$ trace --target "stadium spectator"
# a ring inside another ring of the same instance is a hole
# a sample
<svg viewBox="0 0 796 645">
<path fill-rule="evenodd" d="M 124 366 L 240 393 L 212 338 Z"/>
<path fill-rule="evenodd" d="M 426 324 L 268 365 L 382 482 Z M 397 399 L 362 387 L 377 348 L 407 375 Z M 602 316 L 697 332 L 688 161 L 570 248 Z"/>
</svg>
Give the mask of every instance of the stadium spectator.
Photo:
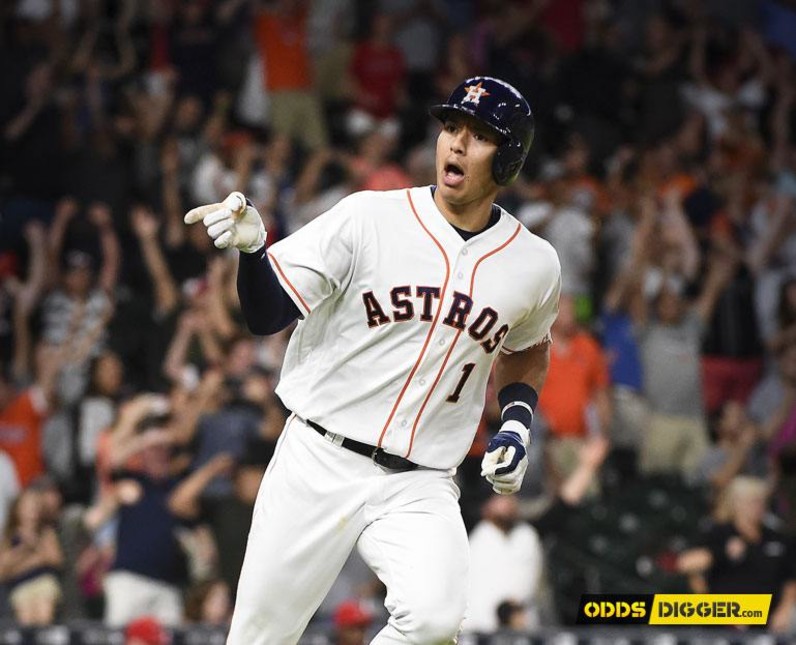
<svg viewBox="0 0 796 645">
<path fill-rule="evenodd" d="M 786 346 L 796 342 L 796 275 L 783 280 L 780 288 L 779 299 L 775 320 L 776 326 L 768 340 L 768 347 L 772 353 L 776 354 Z"/>
<path fill-rule="evenodd" d="M 361 607 L 360 603 L 355 600 L 349 600 L 341 603 L 335 610 L 333 618 L 334 632 L 333 641 L 334 645 L 365 645 L 366 631 L 373 621 L 373 616 Z"/>
<path fill-rule="evenodd" d="M 548 240 L 557 251 L 562 265 L 562 292 L 575 298 L 578 315 L 578 319 L 587 320 L 592 312 L 590 286 L 596 260 L 596 224 L 591 217 L 591 209 L 593 205 L 593 196 L 589 189 L 577 194 L 574 179 L 569 176 L 563 162 L 551 161 L 544 168 L 541 174 L 547 193 L 547 198 L 526 205 L 518 211 L 518 217 L 526 227 Z"/>
<path fill-rule="evenodd" d="M 721 405 L 731 400 L 745 402 L 762 374 L 763 366 L 763 349 L 754 310 L 755 296 L 755 280 L 747 262 L 751 241 L 747 229 L 754 188 L 749 176 L 754 170 L 729 173 L 721 189 L 724 205 L 711 219 L 709 240 L 712 247 L 739 260 L 736 268 L 718 298 L 713 314 L 709 320 L 702 352 L 703 381 L 706 411 L 714 415 Z"/>
<path fill-rule="evenodd" d="M 500 603 L 496 610 L 497 621 L 498 627 L 497 632 L 504 631 L 519 633 L 527 631 L 529 627 L 526 610 L 524 606 L 514 601 L 507 600 Z"/>
<path fill-rule="evenodd" d="M 616 263 L 620 265 L 603 299 L 603 309 L 599 319 L 599 328 L 607 357 L 610 377 L 613 412 L 609 433 L 614 447 L 637 453 L 640 446 L 643 431 L 648 419 L 648 406 L 643 391 L 644 382 L 638 334 L 634 326 L 631 310 L 634 305 L 634 285 L 639 277 L 620 264 L 629 261 L 630 251 L 622 253 L 614 247 Z M 632 239 L 633 223 L 624 233 Z M 618 213 L 612 220 L 615 224 L 622 215 Z"/>
<path fill-rule="evenodd" d="M 687 77 L 684 40 L 682 36 L 682 27 L 676 23 L 672 15 L 657 14 L 649 17 L 645 26 L 644 51 L 633 63 L 638 79 L 639 139 L 646 142 L 655 141 L 674 133 L 683 119 L 684 108 L 680 92 L 680 87 Z"/>
<path fill-rule="evenodd" d="M 270 102 L 270 123 L 275 132 L 299 139 L 309 150 L 327 145 L 328 137 L 325 123 L 319 102 L 313 91 L 312 66 L 307 45 L 308 2 L 301 0 L 276 0 L 270 4 L 261 3 L 255 15 L 254 29 L 256 42 L 264 61 L 265 83 Z"/>
<path fill-rule="evenodd" d="M 369 132 L 358 140 L 357 153 L 350 162 L 349 169 L 353 177 L 354 186 L 358 190 L 391 190 L 410 187 L 411 182 L 410 178 L 400 165 L 391 160 L 391 156 L 397 143 L 396 135 L 381 129 Z"/>
<path fill-rule="evenodd" d="M 185 618 L 189 623 L 210 626 L 228 626 L 231 619 L 232 607 L 230 590 L 226 582 L 220 579 L 212 578 L 195 584 L 187 590 L 185 604 Z"/>
<path fill-rule="evenodd" d="M 98 530 L 115 512 L 119 514 L 115 559 L 104 581 L 106 598 L 105 621 L 112 625 L 121 625 L 142 615 L 151 614 L 170 625 L 179 625 L 182 619 L 182 601 L 181 586 L 187 582 L 189 574 L 187 559 L 180 535 L 181 518 L 188 515 L 186 509 L 213 477 L 231 467 L 229 457 L 221 456 L 181 481 L 172 473 L 173 464 L 170 454 L 172 439 L 159 417 L 148 417 L 138 424 L 137 430 L 140 434 L 118 442 L 112 456 L 117 469 L 114 483 L 85 516 L 85 523 L 90 530 Z M 140 469 L 136 472 L 122 470 L 124 462 L 134 454 L 140 454 Z"/>
<path fill-rule="evenodd" d="M 47 281 L 47 260 L 46 229 L 41 221 L 34 219 L 25 224 L 23 231 L 28 258 L 27 274 L 24 278 L 20 275 L 19 254 L 13 251 L 9 251 L 2 254 L 3 259 L 0 263 L 0 362 L 10 367 L 10 376 L 17 381 L 23 382 L 29 380 L 32 346 L 32 332 L 29 320 L 34 313 Z"/>
<path fill-rule="evenodd" d="M 347 156 L 334 149 L 322 148 L 313 153 L 296 179 L 295 190 L 287 207 L 289 214 L 286 223 L 286 234 L 291 234 L 330 208 L 341 199 L 350 193 L 352 188 Z"/>
<path fill-rule="evenodd" d="M 169 645 L 171 640 L 162 625 L 156 618 L 149 616 L 143 616 L 132 621 L 126 626 L 124 631 L 125 645 Z"/>
<path fill-rule="evenodd" d="M 367 39 L 357 45 L 352 56 L 349 73 L 352 85 L 353 105 L 348 114 L 348 130 L 352 136 L 357 137 L 376 129 L 382 129 L 386 135 L 394 137 L 398 136 L 399 126 L 396 113 L 403 98 L 405 78 L 405 67 L 402 53 L 392 42 L 393 19 L 389 14 L 375 13 L 372 17 Z"/>
<path fill-rule="evenodd" d="M 558 317 L 551 331 L 556 340 L 551 349 L 550 366 L 546 382 L 539 401 L 539 408 L 550 429 L 547 448 L 550 454 L 552 467 L 559 482 L 563 481 L 576 468 L 578 451 L 588 436 L 607 433 L 612 414 L 607 365 L 605 357 L 599 345 L 589 333 L 581 329 L 576 322 L 575 301 L 571 295 L 562 294 Z"/>
<path fill-rule="evenodd" d="M 47 213 L 46 201 L 57 198 L 64 190 L 63 176 L 59 169 L 64 156 L 62 147 L 53 144 L 61 139 L 64 124 L 56 99 L 56 81 L 52 64 L 44 60 L 39 60 L 34 64 L 22 57 L 15 60 L 7 78 L 0 120 L 3 144 L 3 171 L 10 181 L 10 193 L 17 200 L 9 205 L 11 214 L 44 217 Z"/>
<path fill-rule="evenodd" d="M 53 399 L 53 392 L 58 371 L 63 360 L 61 351 L 40 342 L 36 349 L 35 368 L 36 379 L 30 387 L 20 391 L 0 371 L 0 449 L 4 450 L 12 460 L 20 483 L 23 487 L 45 472 L 45 466 L 43 458 L 43 426 Z"/>
<path fill-rule="evenodd" d="M 435 183 L 427 106 L 475 71 L 504 78 L 527 94 L 537 125 L 531 155 L 518 181 L 500 193 L 500 202 L 559 249 L 567 292 L 552 347 L 554 363 L 538 409 L 534 435 L 545 441 L 549 412 L 552 453 L 568 451 L 573 473 L 561 488 L 547 473 L 539 440 L 520 499 L 520 517 L 534 522 L 556 576 L 550 579 L 557 608 L 538 607 L 542 627 L 573 620 L 581 591 L 598 588 L 613 592 L 617 575 L 628 590 L 680 584 L 644 559 L 656 549 L 671 554 L 707 519 L 705 490 L 719 498 L 735 475 L 757 474 L 773 485 L 768 519 L 796 536 L 796 288 L 796 69 L 789 2 L 710 2 L 389 0 L 188 0 L 180 2 L 22 0 L 0 3 L 0 513 L 22 489 L 40 494 L 43 523 L 56 528 L 64 555 L 59 621 L 102 616 L 102 582 L 118 542 L 129 561 L 132 505 L 124 505 L 85 543 L 72 524 L 84 505 L 118 490 L 110 472 L 121 465 L 138 487 L 146 474 L 139 426 L 160 417 L 173 484 L 227 445 L 244 455 L 202 495 L 190 486 L 178 520 L 160 498 L 161 527 L 175 526 L 190 555 L 175 593 L 220 576 L 234 594 L 254 498 L 286 413 L 271 392 L 292 330 L 253 341 L 242 323 L 235 285 L 236 254 L 219 253 L 202 229 L 182 223 L 186 210 L 241 188 L 261 210 L 271 243 L 297 230 L 352 191 Z M 487 412 L 457 477 L 466 524 L 472 528 L 489 493 L 480 476 L 479 460 L 499 412 L 493 391 L 488 393 Z M 363 563 L 352 563 L 310 626 L 324 631 L 341 599 L 358 597 L 378 624 L 381 587 Z M 212 438 L 198 422 L 229 413 L 222 393 L 235 377 L 236 388 L 267 391 L 245 432 L 217 423 Z M 400 138 L 389 127 L 350 136 L 345 115 L 372 102 L 351 92 L 349 69 L 379 97 L 377 120 L 400 121 Z M 171 561 L 177 550 L 166 528 L 149 555 Z M 717 292 L 713 315 L 696 322 L 706 287 Z M 726 260 L 720 289 L 710 276 L 715 253 Z M 593 490 L 598 472 L 603 496 L 582 506 L 574 502 Z M 709 486 L 676 481 L 683 467 Z M 641 451 L 642 473 L 633 469 L 628 449 Z M 0 624 L 14 612 L 4 596 L 0 601 Z M 212 521 L 220 553 L 214 554 L 206 522 Z M 597 427 L 612 439 L 610 455 L 602 437 L 588 437 Z M 706 442 L 707 419 L 716 424 L 716 442 Z M 706 575 L 720 581 L 725 565 Z M 772 606 L 778 626 L 786 612 Z M 622 548 L 611 548 L 617 530 Z"/>
<path fill-rule="evenodd" d="M 717 522 L 705 535 L 701 544 L 682 553 L 678 559 L 678 569 L 683 573 L 703 576 L 709 593 L 773 593 L 768 626 L 774 632 L 791 631 L 796 603 L 796 561 L 789 538 L 765 524 L 766 505 L 770 490 L 764 481 L 752 477 L 738 476 L 728 486 L 725 497 L 717 510 Z"/>
<path fill-rule="evenodd" d="M 761 478 L 765 477 L 768 471 L 768 461 L 758 427 L 748 418 L 742 404 L 734 400 L 724 404 L 715 426 L 717 441 L 710 446 L 696 470 L 694 477 L 695 482 L 712 486 L 716 495 L 722 494 L 727 485 L 738 475 L 744 475 Z"/>
<path fill-rule="evenodd" d="M 9 456 L 4 450 L 0 449 L 0 485 L 0 517 L 0 533 L 4 533 L 10 508 L 20 492 L 20 487 L 18 478 L 14 464 Z"/>
<path fill-rule="evenodd" d="M 536 596 L 539 590 L 544 564 L 544 555 L 539 537 L 534 527 L 519 520 L 519 503 L 514 497 L 494 496 L 485 503 L 482 514 L 483 520 L 475 526 L 469 536 L 471 556 L 470 589 L 468 600 L 469 612 L 463 624 L 463 631 L 491 633 L 499 627 L 497 610 L 502 602 L 509 599 L 526 607 L 528 627 L 539 625 L 539 618 L 535 608 Z"/>
<path fill-rule="evenodd" d="M 198 0 L 190 0 L 178 3 L 168 31 L 168 59 L 175 69 L 178 81 L 178 94 L 183 95 L 196 96 L 206 105 L 210 104 L 219 88 L 216 75 L 219 56 L 219 29 L 213 23 L 212 4 Z"/>
<path fill-rule="evenodd" d="M 778 433 L 787 419 L 793 406 L 796 405 L 796 342 L 790 342 L 781 348 L 776 356 L 776 360 L 769 372 L 757 385 L 751 395 L 747 405 L 747 412 L 751 420 L 759 426 L 762 437 L 768 441 Z"/>
<path fill-rule="evenodd" d="M 63 555 L 55 530 L 45 520 L 42 494 L 35 489 L 29 488 L 22 491 L 10 510 L 8 524 L 4 533 L 0 553 L 0 579 L 7 587 L 16 620 L 23 625 L 50 625 L 56 617 L 56 609 L 61 597 L 60 570 L 63 564 Z"/>
<path fill-rule="evenodd" d="M 691 304 L 684 294 L 682 281 L 663 273 L 654 281 L 649 280 L 649 272 L 645 276 L 644 292 L 636 293 L 640 303 L 634 308 L 634 322 L 640 331 L 640 345 L 644 378 L 644 389 L 650 408 L 650 417 L 641 443 L 640 466 L 645 473 L 661 472 L 691 475 L 708 448 L 708 437 L 704 406 L 699 358 L 705 326 L 712 315 L 718 297 L 735 270 L 735 262 L 730 258 L 716 254 L 711 257 L 708 274 L 698 298 Z M 643 258 L 637 257 L 628 270 L 643 275 Z M 636 248 L 651 248 L 651 238 Z M 638 231 L 639 236 L 649 235 L 652 229 Z"/>
</svg>

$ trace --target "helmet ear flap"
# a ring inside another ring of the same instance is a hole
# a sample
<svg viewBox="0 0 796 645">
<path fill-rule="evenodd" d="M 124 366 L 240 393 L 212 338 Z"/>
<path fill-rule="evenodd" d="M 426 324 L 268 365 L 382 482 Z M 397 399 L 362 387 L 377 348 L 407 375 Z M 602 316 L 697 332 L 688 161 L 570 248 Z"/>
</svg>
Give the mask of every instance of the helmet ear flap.
<svg viewBox="0 0 796 645">
<path fill-rule="evenodd" d="M 510 139 L 500 144 L 493 159 L 492 170 L 493 177 L 498 185 L 503 186 L 511 184 L 517 177 L 522 167 L 525 156 L 525 150 L 522 142 L 515 139 Z"/>
<path fill-rule="evenodd" d="M 505 186 L 511 184 L 516 178 L 521 170 L 534 136 L 534 124 L 532 116 L 528 117 L 521 114 L 513 114 L 509 126 L 510 138 L 500 144 L 493 160 L 493 176 L 498 185 Z"/>
</svg>

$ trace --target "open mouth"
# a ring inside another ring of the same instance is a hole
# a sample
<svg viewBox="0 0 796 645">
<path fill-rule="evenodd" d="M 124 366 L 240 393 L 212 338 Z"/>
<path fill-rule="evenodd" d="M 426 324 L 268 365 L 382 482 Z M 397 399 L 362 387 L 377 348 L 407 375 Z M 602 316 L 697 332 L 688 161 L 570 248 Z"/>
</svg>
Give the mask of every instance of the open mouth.
<svg viewBox="0 0 796 645">
<path fill-rule="evenodd" d="M 443 171 L 443 180 L 446 186 L 455 187 L 461 184 L 465 176 L 463 169 L 455 163 L 450 162 L 445 164 Z"/>
</svg>

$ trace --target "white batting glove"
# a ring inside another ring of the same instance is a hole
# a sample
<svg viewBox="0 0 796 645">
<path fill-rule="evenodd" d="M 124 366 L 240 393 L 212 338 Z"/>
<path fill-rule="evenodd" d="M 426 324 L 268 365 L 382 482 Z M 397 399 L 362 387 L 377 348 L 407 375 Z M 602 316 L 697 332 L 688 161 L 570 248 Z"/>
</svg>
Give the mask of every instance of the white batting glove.
<svg viewBox="0 0 796 645">
<path fill-rule="evenodd" d="M 202 221 L 217 248 L 222 249 L 233 247 L 245 253 L 253 253 L 261 249 L 265 244 L 267 234 L 261 216 L 254 207 L 247 205 L 246 199 L 241 193 L 236 191 L 230 194 L 223 202 L 201 206 L 193 209 L 185 215 L 184 222 L 189 225 Z"/>
<path fill-rule="evenodd" d="M 481 473 L 492 486 L 496 493 L 506 495 L 516 493 L 520 488 L 528 466 L 527 447 L 530 437 L 530 432 L 523 424 L 515 420 L 510 420 L 503 423 L 499 432 L 490 440 L 481 465 Z"/>
</svg>

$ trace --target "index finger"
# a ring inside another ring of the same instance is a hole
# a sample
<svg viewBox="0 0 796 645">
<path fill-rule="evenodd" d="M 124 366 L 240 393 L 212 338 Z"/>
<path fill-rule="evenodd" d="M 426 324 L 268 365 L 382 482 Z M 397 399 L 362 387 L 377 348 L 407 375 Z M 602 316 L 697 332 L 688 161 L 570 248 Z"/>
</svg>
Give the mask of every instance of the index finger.
<svg viewBox="0 0 796 645">
<path fill-rule="evenodd" d="M 189 211 L 184 217 L 185 224 L 193 224 L 203 220 L 205 216 L 214 211 L 224 208 L 224 205 L 220 203 L 215 203 L 213 204 L 205 205 L 197 207 Z"/>
</svg>

